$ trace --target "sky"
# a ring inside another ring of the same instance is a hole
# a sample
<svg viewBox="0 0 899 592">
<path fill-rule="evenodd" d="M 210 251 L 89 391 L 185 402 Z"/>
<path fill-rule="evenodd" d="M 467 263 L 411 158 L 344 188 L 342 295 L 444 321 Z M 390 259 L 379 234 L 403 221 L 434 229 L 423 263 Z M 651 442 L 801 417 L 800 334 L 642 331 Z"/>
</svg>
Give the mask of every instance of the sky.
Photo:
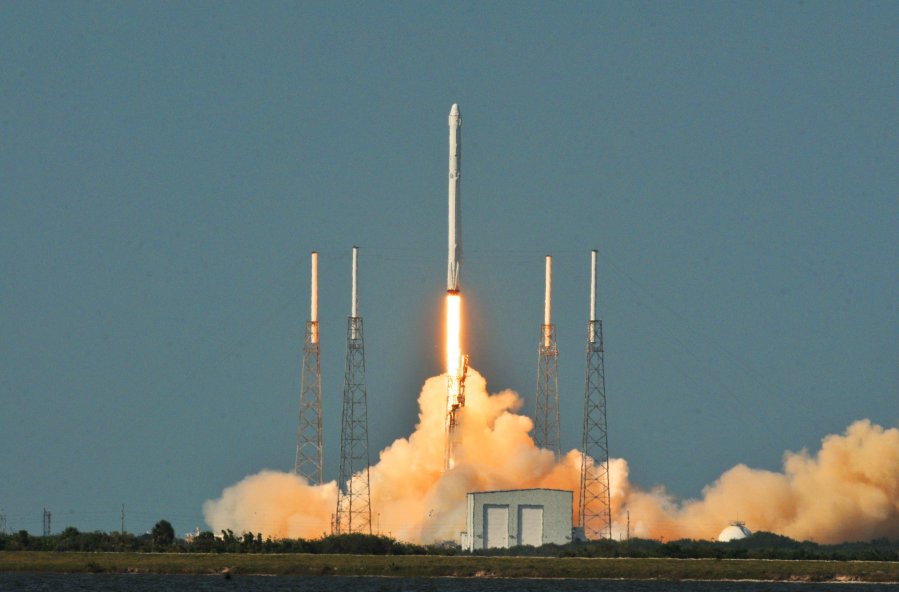
<svg viewBox="0 0 899 592">
<path fill-rule="evenodd" d="M 336 479 L 352 245 L 360 246 L 360 313 L 364 321 L 371 455 L 413 430 L 423 381 L 442 372 L 442 307 L 446 273 L 447 113 L 458 102 L 463 118 L 462 189 L 464 348 L 492 391 L 515 389 L 533 413 L 545 254 L 554 256 L 553 314 L 558 336 L 563 450 L 580 446 L 591 248 L 599 249 L 599 307 L 604 324 L 610 455 L 629 460 L 632 482 L 691 499 L 734 464 L 778 471 L 784 451 L 817 450 L 821 439 L 864 417 L 887 428 L 899 425 L 899 77 L 899 5 L 891 2 L 673 3 L 22 2 L 0 4 L 0 512 L 8 529 L 40 533 L 42 508 L 51 509 L 53 529 L 119 530 L 143 532 L 164 517 L 182 534 L 204 526 L 201 505 L 250 472 L 293 469 L 304 326 L 309 314 L 309 252 L 319 251 L 325 478 Z"/>
</svg>

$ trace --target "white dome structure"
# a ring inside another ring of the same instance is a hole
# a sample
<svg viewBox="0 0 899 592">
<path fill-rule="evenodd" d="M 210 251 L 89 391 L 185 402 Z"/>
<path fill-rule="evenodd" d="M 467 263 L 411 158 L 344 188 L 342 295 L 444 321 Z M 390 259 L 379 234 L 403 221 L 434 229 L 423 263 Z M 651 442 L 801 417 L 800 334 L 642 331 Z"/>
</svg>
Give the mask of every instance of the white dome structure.
<svg viewBox="0 0 899 592">
<path fill-rule="evenodd" d="M 743 522 L 733 522 L 718 535 L 718 542 L 728 542 L 747 538 L 752 535 L 752 532 L 747 528 Z"/>
</svg>

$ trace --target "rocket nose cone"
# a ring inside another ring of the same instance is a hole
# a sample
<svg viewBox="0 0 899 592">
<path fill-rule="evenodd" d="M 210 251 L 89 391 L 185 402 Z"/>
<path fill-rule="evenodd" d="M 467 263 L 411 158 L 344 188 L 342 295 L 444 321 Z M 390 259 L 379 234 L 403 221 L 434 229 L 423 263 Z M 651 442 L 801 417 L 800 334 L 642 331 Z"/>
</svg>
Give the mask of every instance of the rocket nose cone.
<svg viewBox="0 0 899 592">
<path fill-rule="evenodd" d="M 450 114 L 451 116 L 455 115 L 459 115 L 459 111 L 458 106 L 457 104 L 453 104 L 451 108 Z"/>
</svg>

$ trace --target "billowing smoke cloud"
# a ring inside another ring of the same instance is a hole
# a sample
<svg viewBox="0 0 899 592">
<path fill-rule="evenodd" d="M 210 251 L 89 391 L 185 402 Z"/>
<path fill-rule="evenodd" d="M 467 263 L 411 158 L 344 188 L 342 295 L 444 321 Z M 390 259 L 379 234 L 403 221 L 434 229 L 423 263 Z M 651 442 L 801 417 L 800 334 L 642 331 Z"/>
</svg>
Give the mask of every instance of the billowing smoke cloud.
<svg viewBox="0 0 899 592">
<path fill-rule="evenodd" d="M 845 435 L 825 437 L 821 451 L 814 457 L 805 452 L 786 454 L 783 473 L 754 470 L 739 464 L 704 490 L 703 499 L 679 504 L 661 488 L 646 492 L 629 483 L 627 461 L 615 458 L 609 463 L 615 538 L 623 534 L 627 510 L 631 517 L 631 535 L 650 538 L 712 538 L 733 519 L 744 520 L 751 529 L 777 532 L 794 538 L 830 542 L 899 536 L 899 429 L 884 429 L 865 420 L 851 424 Z M 421 542 L 457 540 L 465 525 L 466 491 L 543 487 L 572 490 L 577 497 L 581 460 L 580 452 L 571 450 L 556 463 L 552 452 L 537 448 L 530 436 L 533 421 L 517 413 L 523 404 L 518 395 L 509 389 L 489 396 L 483 376 L 470 369 L 466 384 L 466 405 L 462 421 L 462 445 L 452 471 L 443 472 L 446 376 L 434 377 L 426 381 L 419 398 L 419 422 L 411 436 L 397 440 L 380 453 L 380 458 L 370 469 L 373 526 L 401 540 Z M 314 538 L 330 531 L 331 517 L 336 508 L 337 485 L 333 482 L 313 487 L 294 474 L 263 470 L 224 490 L 221 498 L 204 503 L 204 517 L 213 531 L 260 532 L 269 537 Z"/>
<path fill-rule="evenodd" d="M 632 532 L 639 536 L 674 538 L 712 538 L 729 520 L 740 519 L 752 529 L 779 533 L 795 539 L 831 543 L 899 536 L 899 428 L 884 429 L 865 419 L 852 423 L 843 435 L 829 435 L 823 439 L 821 449 L 814 457 L 806 451 L 785 453 L 783 474 L 754 469 L 741 464 L 727 471 L 713 484 L 704 489 L 703 498 L 678 505 L 661 489 L 643 493 L 629 484 L 625 474 L 616 492 L 617 504 L 613 501 L 618 517 L 625 508 L 631 512 L 632 522 L 637 516 L 636 529 L 632 523 Z"/>
</svg>

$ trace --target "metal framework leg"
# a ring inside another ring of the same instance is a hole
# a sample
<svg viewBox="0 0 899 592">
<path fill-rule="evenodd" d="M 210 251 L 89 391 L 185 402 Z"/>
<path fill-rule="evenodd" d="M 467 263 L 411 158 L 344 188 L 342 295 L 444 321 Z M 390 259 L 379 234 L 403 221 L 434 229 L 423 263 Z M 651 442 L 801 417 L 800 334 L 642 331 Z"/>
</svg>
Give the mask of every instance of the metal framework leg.
<svg viewBox="0 0 899 592">
<path fill-rule="evenodd" d="M 595 320 L 588 323 L 587 361 L 583 432 L 582 461 L 580 485 L 580 515 L 579 524 L 588 540 L 611 538 L 611 509 L 609 475 L 609 463 L 603 351 L 602 320 Z"/>
<path fill-rule="evenodd" d="M 310 484 L 317 485 L 323 483 L 323 456 L 320 348 L 317 338 L 318 332 L 318 322 L 308 321 L 306 325 L 303 356 L 296 453 L 294 472 L 307 479 Z"/>
<path fill-rule="evenodd" d="M 558 388 L 558 352 L 555 325 L 550 324 L 541 326 L 538 354 L 537 385 L 534 421 L 535 425 L 535 442 L 537 446 L 553 451 L 557 460 L 561 455 L 560 438 L 560 412 Z"/>
<path fill-rule="evenodd" d="M 365 362 L 362 317 L 348 317 L 347 347 L 343 401 L 338 499 L 335 525 L 337 534 L 356 533 L 371 534 L 371 513 L 367 421 L 367 396 L 365 382 Z"/>
</svg>

